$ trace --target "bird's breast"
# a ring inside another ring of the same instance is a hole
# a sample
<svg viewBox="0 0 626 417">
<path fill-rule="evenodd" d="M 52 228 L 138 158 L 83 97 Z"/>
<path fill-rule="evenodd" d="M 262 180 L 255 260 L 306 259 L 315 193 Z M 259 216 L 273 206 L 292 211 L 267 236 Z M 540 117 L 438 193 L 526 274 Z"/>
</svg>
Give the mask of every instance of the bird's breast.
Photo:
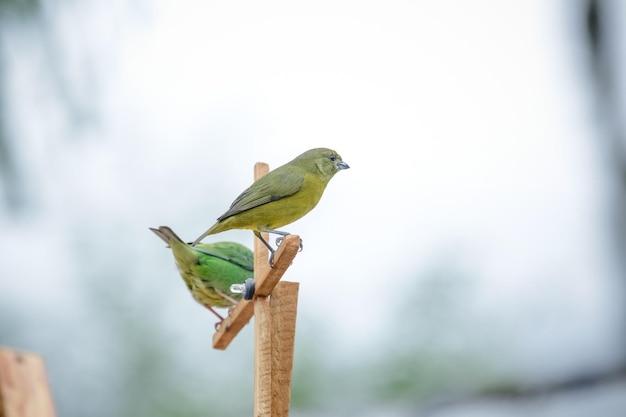
<svg viewBox="0 0 626 417">
<path fill-rule="evenodd" d="M 272 221 L 268 222 L 267 226 L 271 229 L 276 229 L 291 223 L 301 218 L 314 208 L 320 200 L 325 188 L 325 183 L 312 176 L 306 176 L 302 186 L 299 191 L 292 195 L 268 204 L 268 209 L 272 209 Z"/>
</svg>

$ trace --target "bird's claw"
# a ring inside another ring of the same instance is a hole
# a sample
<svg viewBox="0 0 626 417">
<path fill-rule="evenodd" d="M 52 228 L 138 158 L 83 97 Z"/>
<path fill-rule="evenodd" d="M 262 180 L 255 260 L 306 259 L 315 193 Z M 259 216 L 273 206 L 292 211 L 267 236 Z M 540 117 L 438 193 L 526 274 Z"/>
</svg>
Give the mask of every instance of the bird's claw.
<svg viewBox="0 0 626 417">
<path fill-rule="evenodd" d="M 277 237 L 275 242 L 277 247 L 280 246 L 280 245 L 284 239 L 284 236 L 279 236 L 281 237 Z M 300 239 L 299 250 L 300 253 L 303 249 L 303 243 L 302 239 Z"/>
<path fill-rule="evenodd" d="M 214 326 L 215 330 L 218 331 L 219 331 L 220 328 L 224 320 L 223 320 L 216 322 Z"/>
<path fill-rule="evenodd" d="M 271 268 L 275 268 L 273 262 L 275 250 L 271 249 L 269 245 L 266 245 L 270 251 L 269 260 L 269 264 Z M 284 239 L 285 236 L 280 236 L 276 238 L 275 242 L 277 247 L 279 247 Z M 303 249 L 303 241 L 304 240 L 300 239 L 298 252 L 301 252 Z"/>
</svg>

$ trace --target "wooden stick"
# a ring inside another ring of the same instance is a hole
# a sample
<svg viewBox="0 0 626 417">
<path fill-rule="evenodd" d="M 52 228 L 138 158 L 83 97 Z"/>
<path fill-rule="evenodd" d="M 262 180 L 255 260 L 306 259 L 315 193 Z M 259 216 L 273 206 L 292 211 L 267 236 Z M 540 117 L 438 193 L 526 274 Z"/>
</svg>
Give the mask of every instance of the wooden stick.
<svg viewBox="0 0 626 417">
<path fill-rule="evenodd" d="M 273 267 L 269 267 L 269 250 L 259 239 L 254 238 L 254 268 L 255 294 L 252 301 L 241 300 L 213 336 L 213 346 L 217 349 L 224 349 L 253 315 L 255 316 L 254 361 L 255 365 L 254 378 L 254 417 L 287 417 L 289 412 L 297 306 L 299 284 L 292 282 L 279 282 L 298 252 L 301 241 L 298 235 L 287 235 L 274 254 Z M 254 170 L 255 180 L 269 172 L 269 165 L 262 163 L 257 163 Z M 263 233 L 263 238 L 269 242 L 269 234 Z"/>
<path fill-rule="evenodd" d="M 254 417 L 268 417 L 287 416 L 289 411 L 293 355 L 298 284 L 292 283 L 285 288 L 285 283 L 279 282 L 299 250 L 301 238 L 291 235 L 285 237 L 274 255 L 274 267 L 269 267 L 269 251 L 259 240 L 255 238 L 255 299 L 254 304 L 255 326 L 255 344 L 254 357 L 255 363 L 254 386 Z M 268 165 L 257 163 L 255 167 L 255 179 L 259 178 L 267 173 L 269 169 Z M 262 237 L 269 242 L 269 235 L 265 232 Z"/>
<path fill-rule="evenodd" d="M 271 384 L 272 400 L 271 417 L 285 417 L 289 415 L 292 376 L 294 349 L 299 283 L 282 281 L 278 283 L 270 297 L 272 328 L 271 340 L 272 346 L 272 367 Z"/>
<path fill-rule="evenodd" d="M 289 235 L 285 236 L 279 247 L 276 251 L 274 257 L 274 264 L 272 268 L 269 267 L 269 263 L 266 263 L 266 269 L 257 281 L 256 270 L 255 268 L 255 296 L 261 297 L 270 295 L 292 262 L 299 250 L 301 241 L 299 235 Z M 261 246 L 267 251 L 267 249 L 261 242 Z"/>
<path fill-rule="evenodd" d="M 213 345 L 214 349 L 225 350 L 233 339 L 239 332 L 250 320 L 254 313 L 253 303 L 248 300 L 241 300 L 231 312 L 217 330 L 213 337 Z M 254 253 L 254 275 L 255 283 L 258 283 L 260 277 L 264 275 L 269 266 L 268 249 L 255 237 L 253 237 L 254 241 L 253 245 Z M 254 167 L 254 181 L 269 173 L 269 165 L 262 162 L 257 162 Z M 267 233 L 263 233 L 262 236 L 267 242 L 269 237 Z"/>
<path fill-rule="evenodd" d="M 255 297 L 260 295 L 265 296 L 269 295 L 269 292 L 265 293 L 259 292 L 259 287 L 261 283 L 272 269 L 269 265 L 269 251 L 267 248 L 258 238 L 254 237 L 254 269 L 255 291 Z M 257 162 L 254 167 L 254 177 L 255 181 L 267 174 L 269 171 L 269 165 L 261 162 Z M 269 233 L 260 233 L 266 242 L 269 242 Z"/>
<path fill-rule="evenodd" d="M 44 363 L 42 358 L 35 354 L 6 349 L 0 349 L 0 416 L 5 417 L 55 417 L 55 411 L 46 376 Z"/>
<path fill-rule="evenodd" d="M 255 300 L 255 348 L 254 417 L 285 417 L 289 414 L 293 360 L 299 282 L 279 282 L 270 297 L 260 297 Z"/>
<path fill-rule="evenodd" d="M 262 294 L 258 292 L 256 288 L 272 269 L 269 265 L 269 249 L 255 236 L 254 241 L 254 269 L 255 289 L 254 312 L 255 316 L 254 329 L 254 408 L 253 413 L 254 417 L 270 416 L 271 408 L 271 364 L 271 326 L 272 328 L 270 305 L 268 298 L 268 293 Z M 262 163 L 256 163 L 254 169 L 255 181 L 269 172 L 269 165 Z M 269 233 L 262 233 L 263 239 L 269 243 Z M 274 259 L 275 265 L 278 263 Z"/>
<path fill-rule="evenodd" d="M 285 237 L 274 255 L 274 268 L 269 268 L 269 251 L 261 241 L 254 236 L 254 263 L 255 297 L 269 295 L 293 261 L 299 249 L 300 239 L 298 235 L 290 235 Z M 213 348 L 221 350 L 225 350 L 233 339 L 250 320 L 254 313 L 253 303 L 251 301 L 241 300 L 222 323 L 213 336 Z M 254 167 L 255 180 L 266 174 L 269 170 L 269 165 L 259 162 Z M 264 240 L 269 241 L 268 233 L 263 233 Z"/>
<path fill-rule="evenodd" d="M 270 304 L 268 297 L 259 297 L 254 302 L 255 323 L 254 344 L 254 411 L 253 415 L 256 417 L 270 417 L 272 406 L 272 345 L 271 341 L 272 333 L 272 318 Z"/>
<path fill-rule="evenodd" d="M 290 265 L 299 250 L 300 238 L 296 235 L 288 235 L 283 241 L 281 245 L 276 251 L 274 258 L 274 268 L 269 268 L 268 260 L 265 265 L 255 266 L 255 298 L 258 297 L 268 296 L 272 291 Z M 228 317 L 227 316 L 213 336 L 213 348 L 222 350 L 226 349 L 230 343 L 239 332 L 249 321 L 254 313 L 255 314 L 252 300 L 240 300 Z M 263 271 L 266 270 L 265 275 L 257 276 L 257 270 Z M 260 242 L 261 248 L 267 251 L 267 248 Z"/>
<path fill-rule="evenodd" d="M 255 236 L 254 239 L 254 272 L 255 286 L 258 285 L 260 278 L 265 276 L 270 268 L 269 265 L 269 252 L 266 246 Z M 261 162 L 257 162 L 254 167 L 254 179 L 255 181 L 267 174 L 269 171 L 269 165 Z M 266 242 L 269 242 L 269 233 L 260 233 Z"/>
<path fill-rule="evenodd" d="M 234 338 L 250 320 L 254 313 L 254 306 L 252 300 L 240 300 L 235 307 L 220 325 L 213 336 L 213 349 L 225 350 Z"/>
</svg>

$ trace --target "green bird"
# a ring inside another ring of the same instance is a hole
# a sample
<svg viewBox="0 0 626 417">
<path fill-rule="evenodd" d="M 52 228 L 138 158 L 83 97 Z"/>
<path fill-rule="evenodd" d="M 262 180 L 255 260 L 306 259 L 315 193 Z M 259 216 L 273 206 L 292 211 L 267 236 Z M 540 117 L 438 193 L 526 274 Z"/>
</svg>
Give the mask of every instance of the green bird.
<svg viewBox="0 0 626 417">
<path fill-rule="evenodd" d="M 192 246 L 184 242 L 168 226 L 161 226 L 157 229 L 151 228 L 149 229 L 168 244 L 172 251 L 181 276 L 185 282 L 194 299 L 215 314 L 221 320 L 218 324 L 225 319 L 212 308 L 215 307 L 233 307 L 241 298 L 241 294 L 231 293 L 230 285 L 243 283 L 247 278 L 253 277 L 253 254 L 251 250 L 240 244 L 233 242 L 221 242 Z"/>
<path fill-rule="evenodd" d="M 336 173 L 349 167 L 335 150 L 324 148 L 315 148 L 305 152 L 289 162 L 273 170 L 257 180 L 237 197 L 227 211 L 217 219 L 216 223 L 194 241 L 191 245 L 196 245 L 206 236 L 233 229 L 251 229 L 270 251 L 270 265 L 272 265 L 274 250 L 261 236 L 262 232 L 278 234 L 284 237 L 290 234 L 276 229 L 298 220 L 309 212 L 318 204 L 327 185 Z M 279 237 L 275 242 L 278 246 L 283 237 Z"/>
</svg>

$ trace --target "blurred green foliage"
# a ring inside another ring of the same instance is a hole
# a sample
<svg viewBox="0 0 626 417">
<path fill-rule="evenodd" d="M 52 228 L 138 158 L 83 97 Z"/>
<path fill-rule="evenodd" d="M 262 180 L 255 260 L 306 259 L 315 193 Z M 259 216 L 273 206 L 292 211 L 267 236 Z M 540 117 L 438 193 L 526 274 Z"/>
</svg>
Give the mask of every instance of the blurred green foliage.
<svg viewBox="0 0 626 417">
<path fill-rule="evenodd" d="M 12 14 L 12 18 L 16 17 L 15 15 L 19 16 L 23 16 L 32 15 L 40 11 L 41 4 L 39 0 L 0 0 L 0 13 L 7 14 Z"/>
<path fill-rule="evenodd" d="M 252 409 L 252 371 L 251 328 L 246 329 L 228 353 L 215 353 L 210 347 L 211 317 L 207 314 L 206 326 L 192 329 L 204 337 L 187 357 L 179 349 L 181 335 L 173 331 L 162 311 L 164 284 L 151 282 L 153 269 L 127 269 L 137 252 L 131 241 L 121 242 L 114 235 L 88 229 L 72 230 L 77 243 L 74 252 L 75 274 L 81 317 L 69 316 L 67 312 L 27 309 L 0 297 L 0 344 L 36 351 L 45 357 L 59 415 L 70 417 L 130 416 L 135 417 L 154 416 L 249 415 Z M 328 341 L 323 325 L 313 317 L 299 317 L 293 380 L 292 405 L 294 410 L 324 410 L 356 404 L 406 403 L 413 407 L 440 399 L 508 385 L 509 377 L 499 372 L 493 360 L 508 349 L 490 336 L 495 330 L 469 324 L 481 321 L 468 301 L 472 299 L 472 276 L 451 257 L 440 260 L 422 275 L 407 271 L 414 287 L 403 293 L 398 308 L 389 319 L 389 331 L 381 348 L 373 353 L 358 352 L 359 360 L 339 362 L 331 359 L 325 347 Z M 17 190 L 16 168 L 6 122 L 6 100 L 3 55 L 0 48 L 0 174 L 8 201 L 12 190 Z M 36 17 L 43 7 L 38 0 L 0 0 L 0 20 Z M 184 290 L 173 268 L 171 278 Z M 87 239 L 83 236 L 98 236 L 100 240 Z M 190 298 L 187 303 L 199 309 Z"/>
</svg>

